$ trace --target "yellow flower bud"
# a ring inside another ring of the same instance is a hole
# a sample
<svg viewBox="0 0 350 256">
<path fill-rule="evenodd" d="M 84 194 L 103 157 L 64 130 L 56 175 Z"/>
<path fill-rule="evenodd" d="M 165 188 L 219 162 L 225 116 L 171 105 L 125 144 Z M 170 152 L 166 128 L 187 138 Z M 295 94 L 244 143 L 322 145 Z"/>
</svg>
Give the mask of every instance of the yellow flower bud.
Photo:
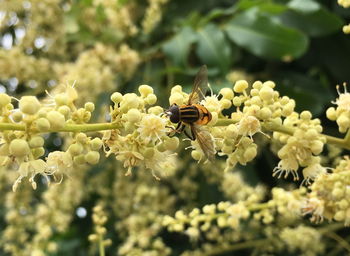
<svg viewBox="0 0 350 256">
<path fill-rule="evenodd" d="M 86 111 L 91 112 L 93 112 L 95 108 L 95 107 L 94 103 L 90 102 L 86 102 L 88 103 L 85 103 L 84 107 Z"/>
<path fill-rule="evenodd" d="M 174 86 L 171 90 L 171 94 L 178 93 L 182 93 L 182 87 L 179 85 Z"/>
<path fill-rule="evenodd" d="M 0 93 L 0 107 L 4 107 L 5 106 L 11 102 L 11 97 L 4 93 Z"/>
<path fill-rule="evenodd" d="M 40 148 L 36 148 L 32 149 L 32 153 L 34 157 L 34 158 L 38 158 L 44 155 L 45 153 L 45 149 L 42 147 L 38 147 Z"/>
<path fill-rule="evenodd" d="M 157 150 L 161 152 L 167 151 L 166 150 L 164 143 L 161 143 L 157 145 Z"/>
<path fill-rule="evenodd" d="M 123 98 L 123 95 L 122 94 L 118 92 L 114 92 L 111 96 L 111 100 L 115 103 L 116 103 L 116 104 L 121 102 Z"/>
<path fill-rule="evenodd" d="M 233 105 L 237 107 L 241 106 L 242 102 L 241 98 L 237 96 L 233 98 Z"/>
<path fill-rule="evenodd" d="M 20 99 L 19 104 L 19 108 L 24 114 L 33 115 L 37 113 L 41 106 L 40 102 L 38 100 L 35 96 L 24 96 Z"/>
<path fill-rule="evenodd" d="M 337 118 L 337 116 L 336 111 L 334 107 L 331 107 L 327 109 L 326 114 L 327 118 L 331 120 L 331 121 L 335 121 Z"/>
<path fill-rule="evenodd" d="M 248 82 L 245 80 L 238 80 L 235 84 L 233 90 L 235 91 L 233 92 L 241 93 L 247 89 L 248 87 Z"/>
<path fill-rule="evenodd" d="M 73 156 L 76 156 L 82 153 L 83 151 L 83 146 L 79 143 L 74 143 L 76 144 L 71 144 L 68 149 L 69 153 Z"/>
<path fill-rule="evenodd" d="M 122 101 L 120 102 L 121 106 L 120 110 L 125 113 L 130 109 L 134 108 L 138 108 L 140 104 L 140 101 L 138 96 L 134 93 L 128 93 L 124 95 Z"/>
<path fill-rule="evenodd" d="M 164 109 L 159 106 L 153 106 L 155 107 L 151 107 L 146 111 L 150 114 L 158 115 L 162 113 L 163 113 Z"/>
<path fill-rule="evenodd" d="M 306 134 L 304 134 L 306 139 L 311 140 L 315 139 L 319 137 L 319 133 L 315 130 L 317 129 L 311 129 L 313 128 L 309 129 L 304 133 Z"/>
<path fill-rule="evenodd" d="M 97 234 L 91 234 L 88 236 L 88 240 L 91 242 L 95 242 L 98 241 L 98 237 Z"/>
<path fill-rule="evenodd" d="M 15 122 L 20 122 L 22 120 L 23 116 L 21 112 L 19 111 L 14 112 L 11 116 L 12 118 Z"/>
<path fill-rule="evenodd" d="M 253 88 L 256 89 L 260 90 L 262 88 L 263 84 L 261 81 L 255 81 L 252 85 Z"/>
<path fill-rule="evenodd" d="M 311 112 L 309 111 L 302 111 L 300 115 L 300 118 L 303 120 L 311 120 L 312 116 Z"/>
<path fill-rule="evenodd" d="M 87 142 L 87 138 L 88 139 L 86 134 L 81 132 L 82 133 L 80 133 L 76 135 L 76 141 L 82 144 L 85 144 Z"/>
<path fill-rule="evenodd" d="M 348 127 L 349 129 L 350 124 L 350 120 L 347 116 L 342 114 L 342 115 L 339 116 L 336 121 L 339 127 L 347 129 Z"/>
<path fill-rule="evenodd" d="M 260 91 L 259 90 L 259 95 L 261 99 L 265 101 L 269 101 L 273 99 L 274 94 L 274 90 L 270 87 L 266 85 L 265 86 L 265 82 L 264 85 Z"/>
<path fill-rule="evenodd" d="M 145 98 L 145 102 L 149 105 L 152 105 L 156 103 L 157 99 L 157 96 L 154 94 L 150 94 Z"/>
<path fill-rule="evenodd" d="M 59 129 L 64 127 L 65 125 L 65 118 L 62 114 L 57 111 L 51 111 L 47 113 L 47 119 L 50 123 L 51 128 L 55 129 Z"/>
<path fill-rule="evenodd" d="M 193 150 L 191 153 L 192 158 L 197 161 L 198 161 L 202 158 L 202 154 L 198 151 L 197 150 Z"/>
<path fill-rule="evenodd" d="M 231 114 L 231 118 L 234 122 L 238 122 L 242 119 L 243 115 L 243 113 L 239 112 L 234 112 L 232 113 Z"/>
<path fill-rule="evenodd" d="M 15 139 L 10 142 L 9 150 L 10 154 L 16 157 L 20 157 L 25 156 L 29 154 L 30 150 L 29 146 L 26 140 L 20 139 Z"/>
<path fill-rule="evenodd" d="M 323 150 L 324 143 L 323 142 L 319 140 L 314 140 L 316 141 L 312 141 L 310 148 L 313 154 L 317 155 L 321 153 Z"/>
<path fill-rule="evenodd" d="M 252 90 L 251 88 L 250 95 L 253 96 L 258 96 L 259 94 L 259 90 L 253 88 Z"/>
<path fill-rule="evenodd" d="M 139 110 L 134 108 L 132 109 L 130 109 L 127 113 L 127 120 L 132 123 L 134 123 L 139 122 L 141 118 L 141 114 Z"/>
<path fill-rule="evenodd" d="M 219 93 L 223 96 L 223 98 L 228 100 L 232 100 L 234 96 L 234 93 L 232 89 L 228 88 L 222 88 Z"/>
<path fill-rule="evenodd" d="M 56 104 L 57 104 L 57 106 L 67 105 L 68 103 L 68 95 L 63 93 L 62 93 L 55 95 L 54 99 Z"/>
<path fill-rule="evenodd" d="M 227 154 L 231 154 L 233 151 L 233 146 L 231 145 L 224 145 L 221 149 L 222 153 Z"/>
<path fill-rule="evenodd" d="M 68 118 L 68 116 L 70 113 L 70 108 L 68 106 L 64 105 L 65 106 L 61 106 L 58 108 L 58 112 L 62 114 L 62 116 L 63 114 L 65 118 Z"/>
<path fill-rule="evenodd" d="M 335 199 L 339 199 L 343 197 L 344 195 L 344 190 L 341 188 L 334 188 L 332 191 L 332 195 Z"/>
<path fill-rule="evenodd" d="M 280 100 L 280 104 L 282 105 L 286 105 L 290 100 L 289 97 L 285 96 L 283 96 Z"/>
<path fill-rule="evenodd" d="M 334 216 L 334 220 L 339 221 L 343 221 L 345 218 L 345 211 L 340 210 L 342 211 L 337 211 Z"/>
<path fill-rule="evenodd" d="M 229 125 L 228 125 L 225 131 L 225 137 L 228 138 L 233 139 L 237 137 L 238 133 L 238 129 L 236 125 L 232 124 L 231 124 Z"/>
<path fill-rule="evenodd" d="M 153 94 L 154 91 L 153 88 L 148 85 L 140 85 L 138 89 L 138 90 L 141 95 L 141 96 L 145 98 L 146 97 L 150 94 Z"/>
<path fill-rule="evenodd" d="M 247 162 L 251 161 L 252 160 L 256 157 L 257 153 L 257 148 L 255 146 L 251 146 L 247 149 L 246 149 L 243 155 L 243 156 Z"/>
<path fill-rule="evenodd" d="M 222 109 L 226 109 L 230 108 L 232 104 L 230 100 L 224 98 L 220 100 L 220 101 L 222 108 Z"/>
<path fill-rule="evenodd" d="M 170 95 L 172 96 L 170 96 L 169 101 L 170 105 L 174 104 L 174 103 L 178 105 L 182 105 L 184 101 L 184 99 L 183 95 L 177 92 L 174 93 Z"/>
<path fill-rule="evenodd" d="M 344 210 L 348 208 L 349 207 L 349 203 L 346 199 L 342 199 L 339 203 L 339 208 Z"/>
<path fill-rule="evenodd" d="M 101 139 L 99 138 L 95 138 L 91 140 L 90 143 L 91 149 L 96 151 L 100 149 L 102 147 L 102 143 L 103 144 Z"/>
<path fill-rule="evenodd" d="M 45 118 L 40 118 L 36 120 L 35 123 L 37 127 L 40 132 L 45 132 L 49 130 L 51 126 L 50 127 L 50 122 Z"/>
<path fill-rule="evenodd" d="M 259 118 L 263 119 L 264 120 L 269 119 L 272 115 L 272 111 L 267 107 L 262 107 L 264 108 L 260 109 L 259 114 L 258 113 Z"/>
<path fill-rule="evenodd" d="M 146 159 L 149 159 L 153 157 L 155 153 L 155 149 L 152 147 L 148 147 L 144 150 L 143 155 Z"/>
<path fill-rule="evenodd" d="M 272 81 L 267 81 L 263 83 L 263 86 L 269 86 L 271 88 L 275 88 L 275 83 Z"/>
<path fill-rule="evenodd" d="M 34 136 L 29 140 L 29 144 L 31 148 L 33 148 L 42 147 L 44 144 L 44 139 L 40 136 Z"/>
<path fill-rule="evenodd" d="M 78 165 L 81 165 L 86 163 L 85 156 L 86 155 L 80 154 L 82 155 L 75 156 L 73 159 L 74 163 Z"/>
<path fill-rule="evenodd" d="M 164 141 L 164 145 L 166 149 L 166 150 L 175 151 L 179 145 L 179 138 L 177 137 L 171 137 L 173 138 L 168 138 Z"/>
<path fill-rule="evenodd" d="M 99 162 L 100 156 L 99 152 L 95 151 L 89 151 L 85 156 L 85 161 L 90 164 L 94 165 L 98 163 Z"/>
</svg>

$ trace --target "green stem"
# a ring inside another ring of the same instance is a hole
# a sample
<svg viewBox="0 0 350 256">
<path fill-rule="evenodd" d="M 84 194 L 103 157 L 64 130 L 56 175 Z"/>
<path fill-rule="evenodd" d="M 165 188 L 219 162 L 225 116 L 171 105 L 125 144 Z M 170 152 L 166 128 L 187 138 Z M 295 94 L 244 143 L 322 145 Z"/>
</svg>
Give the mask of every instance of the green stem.
<svg viewBox="0 0 350 256">
<path fill-rule="evenodd" d="M 120 124 L 116 123 L 94 123 L 92 124 L 66 124 L 63 128 L 57 129 L 52 129 L 48 132 L 93 132 L 107 130 L 111 130 L 115 129 L 120 128 Z M 327 143 L 335 145 L 340 147 L 346 149 L 350 150 L 350 133 L 348 132 L 344 139 L 322 134 L 321 135 L 325 137 L 327 141 Z M 263 123 L 263 128 L 270 131 L 280 132 L 285 134 L 292 135 L 294 132 L 294 128 L 290 127 L 285 127 L 285 126 L 272 123 Z M 0 131 L 11 130 L 25 131 L 26 128 L 24 124 L 8 123 L 0 123 Z M 215 125 L 216 126 L 225 126 L 237 123 L 231 119 L 219 119 Z"/>
<path fill-rule="evenodd" d="M 205 255 L 212 255 L 212 256 L 239 250 L 244 249 L 257 247 L 268 243 L 269 239 L 267 238 L 263 238 L 265 239 L 260 239 L 248 241 L 243 242 L 234 244 L 228 247 L 217 249 L 215 249 Z M 350 246 L 349 245 L 346 241 L 336 234 L 333 232 L 341 228 L 345 228 L 343 223 L 335 223 L 318 229 L 319 232 L 324 235 L 330 237 L 338 242 L 341 246 L 347 250 L 350 250 Z M 267 207 L 267 203 L 262 203 L 264 204 L 259 204 L 256 206 Z"/>
<path fill-rule="evenodd" d="M 52 129 L 48 132 L 90 132 L 107 130 L 111 130 L 115 129 L 120 128 L 120 124 L 116 123 L 95 123 L 93 124 L 67 124 L 62 128 L 56 129 Z M 22 124 L 8 123 L 0 123 L 0 131 L 9 130 L 14 130 L 25 131 L 26 126 Z"/>
<path fill-rule="evenodd" d="M 0 123 L 0 131 L 9 130 L 14 130 L 25 131 L 26 126 L 22 124 L 8 123 Z"/>
<path fill-rule="evenodd" d="M 66 124 L 65 127 L 64 127 L 60 129 L 50 131 L 52 132 L 90 132 L 107 130 L 111 130 L 115 129 L 120 128 L 120 124 L 116 123 L 97 123 L 93 124 Z"/>
<path fill-rule="evenodd" d="M 102 234 L 101 236 L 100 234 L 99 239 L 99 256 L 105 256 L 105 252 L 104 247 Z"/>
<path fill-rule="evenodd" d="M 344 139 L 328 135 L 322 134 L 320 135 L 325 137 L 327 141 L 327 143 L 335 145 L 342 148 L 350 150 L 350 133 L 348 133 L 345 137 Z M 270 131 L 278 132 L 290 135 L 293 135 L 295 129 L 291 127 L 285 127 L 285 126 L 273 123 L 269 122 L 271 123 L 267 123 L 263 124 L 263 128 Z M 216 126 L 226 126 L 230 124 L 235 124 L 236 122 L 231 119 L 219 119 L 215 125 Z"/>
</svg>

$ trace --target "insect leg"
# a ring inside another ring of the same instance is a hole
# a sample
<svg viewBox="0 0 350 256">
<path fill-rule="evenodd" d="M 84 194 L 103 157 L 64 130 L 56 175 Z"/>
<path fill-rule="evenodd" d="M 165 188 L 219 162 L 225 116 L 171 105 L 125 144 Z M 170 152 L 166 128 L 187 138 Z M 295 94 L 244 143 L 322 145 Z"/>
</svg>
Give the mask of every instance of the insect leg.
<svg viewBox="0 0 350 256">
<path fill-rule="evenodd" d="M 170 126 L 166 126 L 166 128 L 170 128 L 172 131 L 167 133 L 168 136 L 171 137 L 175 136 L 176 133 L 180 133 L 181 131 L 179 130 L 183 128 L 179 127 L 183 124 L 181 122 L 179 123 L 178 124 L 176 128 L 174 128 Z M 174 132 L 174 134 L 170 134 L 173 132 Z"/>
<path fill-rule="evenodd" d="M 191 124 L 191 135 L 192 135 L 191 137 L 185 129 L 184 131 L 185 135 L 192 140 L 196 140 L 196 138 L 195 134 L 193 130 L 193 126 Z"/>
</svg>

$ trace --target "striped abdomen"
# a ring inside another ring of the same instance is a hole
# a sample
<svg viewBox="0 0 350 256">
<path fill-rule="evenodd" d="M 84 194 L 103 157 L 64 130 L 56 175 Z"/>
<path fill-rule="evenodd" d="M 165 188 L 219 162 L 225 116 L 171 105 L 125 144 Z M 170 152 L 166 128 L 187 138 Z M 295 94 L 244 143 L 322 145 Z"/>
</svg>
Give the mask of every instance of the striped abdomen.
<svg viewBox="0 0 350 256">
<path fill-rule="evenodd" d="M 188 124 L 196 123 L 197 124 L 204 125 L 208 123 L 211 119 L 211 115 L 209 111 L 203 106 L 198 104 L 194 104 L 192 105 L 184 105 L 180 106 L 180 121 L 181 121 Z"/>
<path fill-rule="evenodd" d="M 191 105 L 184 105 L 180 106 L 180 119 L 182 122 L 190 124 L 191 123 L 195 123 L 200 117 L 199 111 L 198 110 L 195 106 Z"/>
</svg>

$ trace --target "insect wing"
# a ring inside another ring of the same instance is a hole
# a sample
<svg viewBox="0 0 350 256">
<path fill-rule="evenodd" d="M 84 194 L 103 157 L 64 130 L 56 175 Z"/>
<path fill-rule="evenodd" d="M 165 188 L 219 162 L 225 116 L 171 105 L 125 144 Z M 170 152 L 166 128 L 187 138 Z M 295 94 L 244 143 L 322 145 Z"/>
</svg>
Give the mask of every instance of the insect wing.
<svg viewBox="0 0 350 256">
<path fill-rule="evenodd" d="M 192 92 L 189 97 L 188 104 L 189 105 L 196 103 L 198 103 L 205 98 L 205 94 L 208 84 L 208 80 L 207 69 L 206 65 L 203 65 L 198 72 L 195 78 Z"/>
<path fill-rule="evenodd" d="M 213 161 L 216 153 L 214 139 L 210 133 L 210 132 L 204 129 L 197 125 L 193 124 L 192 126 L 191 124 L 191 131 L 192 133 L 195 137 L 201 149 L 206 157 L 211 161 Z"/>
</svg>

